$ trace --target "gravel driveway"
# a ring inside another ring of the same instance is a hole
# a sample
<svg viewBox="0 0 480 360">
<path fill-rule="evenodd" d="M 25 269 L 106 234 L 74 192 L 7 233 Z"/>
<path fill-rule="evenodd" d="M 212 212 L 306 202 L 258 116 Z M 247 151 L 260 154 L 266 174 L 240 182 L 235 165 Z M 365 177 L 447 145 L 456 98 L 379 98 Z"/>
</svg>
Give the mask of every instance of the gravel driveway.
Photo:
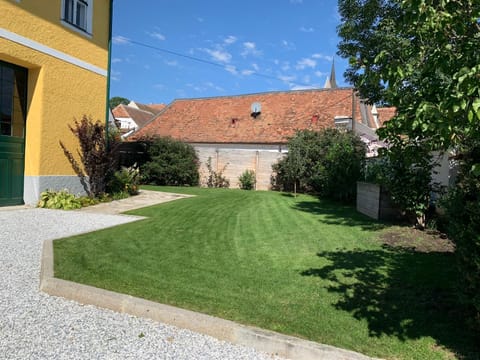
<svg viewBox="0 0 480 360">
<path fill-rule="evenodd" d="M 86 213 L 85 212 L 38 209 L 9 209 L 0 211 L 0 359 L 208 359 L 273 359 L 272 355 L 259 353 L 252 349 L 219 341 L 210 337 L 148 320 L 80 304 L 60 298 L 50 296 L 39 292 L 40 259 L 43 240 L 59 238 L 133 221 L 135 217 Z"/>
</svg>

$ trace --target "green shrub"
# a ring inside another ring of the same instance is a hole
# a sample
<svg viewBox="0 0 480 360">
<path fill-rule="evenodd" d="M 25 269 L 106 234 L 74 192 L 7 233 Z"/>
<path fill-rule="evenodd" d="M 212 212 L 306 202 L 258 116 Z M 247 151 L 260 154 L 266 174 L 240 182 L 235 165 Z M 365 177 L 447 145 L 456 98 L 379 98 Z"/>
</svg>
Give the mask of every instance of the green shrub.
<svg viewBox="0 0 480 360">
<path fill-rule="evenodd" d="M 225 165 L 222 170 L 218 171 L 213 170 L 211 162 L 212 160 L 210 156 L 207 161 L 206 165 L 208 172 L 208 174 L 205 180 L 205 185 L 210 188 L 229 188 L 230 184 L 229 180 L 225 177 L 223 176 L 223 172 L 224 172 L 228 164 Z"/>
<path fill-rule="evenodd" d="M 85 196 L 78 197 L 79 202 L 80 200 L 81 207 L 86 207 L 98 204 L 100 201 L 101 203 L 100 199 L 92 197 L 86 196 Z M 106 196 L 105 194 L 104 197 Z"/>
<path fill-rule="evenodd" d="M 138 189 L 140 178 L 140 173 L 138 168 L 135 165 L 131 167 L 123 167 L 119 170 L 114 173 L 111 179 L 108 184 L 107 190 L 111 195 L 124 192 L 128 195 L 134 195 L 138 194 Z"/>
<path fill-rule="evenodd" d="M 298 131 L 288 142 L 288 155 L 273 166 L 274 174 L 272 181 L 272 186 L 280 190 L 289 190 L 318 193 L 322 196 L 336 200 L 351 202 L 355 201 L 356 191 L 356 183 L 362 176 L 366 151 L 366 147 L 359 137 L 349 131 L 343 131 L 335 129 L 327 129 L 318 132 L 307 130 Z"/>
<path fill-rule="evenodd" d="M 255 171 L 251 170 L 245 170 L 240 176 L 238 180 L 240 184 L 239 185 L 241 189 L 246 190 L 253 190 L 255 187 L 256 179 L 255 175 Z"/>
<path fill-rule="evenodd" d="M 199 163 L 197 155 L 194 148 L 189 144 L 167 137 L 158 137 L 152 139 L 147 151 L 149 159 L 141 168 L 142 178 L 142 182 L 153 185 L 190 186 L 195 186 L 199 184 L 199 175 L 198 171 Z"/>
<path fill-rule="evenodd" d="M 69 210 L 78 209 L 82 207 L 82 203 L 79 198 L 72 194 L 67 190 L 53 191 L 55 190 L 47 190 L 42 192 L 38 203 L 38 207 L 43 208 L 54 209 L 58 209 Z"/>
<path fill-rule="evenodd" d="M 365 179 L 370 182 L 378 184 L 385 188 L 388 192 L 392 200 L 410 221 L 423 228 L 432 219 L 427 219 L 428 210 L 430 206 L 432 192 L 440 193 L 439 185 L 432 182 L 432 171 L 434 164 L 431 152 L 426 148 L 420 144 L 405 141 L 402 146 L 393 147 L 390 149 L 384 149 L 378 159 L 368 161 L 365 170 Z"/>
<path fill-rule="evenodd" d="M 473 322 L 476 330 L 480 332 L 480 174 L 475 169 L 475 165 L 480 164 L 480 140 L 469 143 L 465 142 L 456 185 L 450 189 L 441 204 L 445 212 L 447 232 L 450 239 L 455 241 L 457 265 L 460 275 L 458 283 L 460 299 L 474 311 Z"/>
</svg>

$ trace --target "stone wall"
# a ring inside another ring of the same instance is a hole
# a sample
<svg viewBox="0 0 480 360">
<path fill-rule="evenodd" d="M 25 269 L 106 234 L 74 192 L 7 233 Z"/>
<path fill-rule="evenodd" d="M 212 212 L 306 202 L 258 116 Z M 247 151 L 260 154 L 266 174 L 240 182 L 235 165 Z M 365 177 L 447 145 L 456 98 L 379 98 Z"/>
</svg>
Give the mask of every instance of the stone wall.
<svg viewBox="0 0 480 360">
<path fill-rule="evenodd" d="M 277 145 L 237 144 L 192 144 L 196 150 L 200 161 L 200 177 L 202 185 L 208 175 L 206 165 L 208 158 L 211 158 L 212 169 L 218 172 L 223 170 L 223 176 L 227 178 L 230 182 L 230 188 L 239 188 L 239 184 L 238 177 L 246 170 L 251 170 L 255 171 L 256 177 L 256 190 L 270 190 L 270 179 L 272 172 L 272 165 L 284 156 L 286 152 L 286 147 Z"/>
</svg>

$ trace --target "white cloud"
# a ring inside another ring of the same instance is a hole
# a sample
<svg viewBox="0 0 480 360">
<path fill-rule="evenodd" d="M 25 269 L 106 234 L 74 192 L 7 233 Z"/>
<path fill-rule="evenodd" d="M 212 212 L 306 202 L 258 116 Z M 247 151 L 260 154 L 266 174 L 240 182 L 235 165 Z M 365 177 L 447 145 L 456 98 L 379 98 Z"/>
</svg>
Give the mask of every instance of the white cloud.
<svg viewBox="0 0 480 360">
<path fill-rule="evenodd" d="M 258 65 L 259 64 L 253 63 L 251 65 L 254 70 L 258 72 L 260 69 Z"/>
<path fill-rule="evenodd" d="M 303 2 L 303 0 L 290 0 L 290 3 L 293 4 L 302 4 Z"/>
<path fill-rule="evenodd" d="M 112 64 L 118 63 L 122 62 L 122 59 L 120 58 L 112 58 L 111 63 L 112 61 Z"/>
<path fill-rule="evenodd" d="M 225 66 L 225 70 L 234 75 L 237 75 L 238 73 L 238 72 L 235 66 L 230 65 L 226 65 L 228 66 Z"/>
<path fill-rule="evenodd" d="M 237 40 L 238 39 L 234 36 L 231 35 L 229 36 L 223 40 L 226 45 L 230 45 L 236 42 Z"/>
<path fill-rule="evenodd" d="M 222 92 L 225 90 L 211 82 L 205 82 L 201 84 L 199 84 L 187 83 L 186 86 L 196 91 L 197 92 L 205 92 L 209 90 L 209 89 L 213 89 L 217 91 Z"/>
<path fill-rule="evenodd" d="M 205 22 L 204 21 L 204 18 L 200 17 L 197 17 L 196 20 L 201 23 Z"/>
<path fill-rule="evenodd" d="M 240 73 L 243 75 L 247 76 L 251 75 L 255 73 L 255 71 L 251 70 L 244 70 Z"/>
<path fill-rule="evenodd" d="M 129 44 L 131 40 L 123 36 L 117 35 L 112 38 L 114 44 L 121 45 L 125 44 Z"/>
<path fill-rule="evenodd" d="M 307 27 L 302 26 L 300 29 L 300 31 L 308 33 L 313 33 L 315 31 L 314 28 L 310 27 L 307 28 Z"/>
<path fill-rule="evenodd" d="M 243 45 L 243 50 L 241 54 L 244 58 L 245 57 L 249 55 L 255 56 L 259 56 L 261 55 L 261 51 L 260 51 L 256 48 L 256 44 L 253 42 L 244 42 Z"/>
<path fill-rule="evenodd" d="M 293 85 L 289 88 L 292 90 L 309 90 L 316 89 L 319 88 L 313 85 L 297 85 L 291 84 Z"/>
<path fill-rule="evenodd" d="M 224 92 L 224 89 L 219 86 L 218 86 L 211 82 L 206 82 L 205 85 L 206 87 L 214 89 L 220 92 Z"/>
<path fill-rule="evenodd" d="M 121 73 L 119 71 L 111 70 L 110 75 L 110 79 L 114 81 L 120 81 L 120 79 Z"/>
<path fill-rule="evenodd" d="M 158 32 L 148 32 L 148 35 L 152 36 L 151 37 L 156 39 L 162 41 L 166 40 L 166 37 L 162 34 Z"/>
<path fill-rule="evenodd" d="M 285 82 L 291 82 L 296 80 L 296 76 L 290 75 L 291 76 L 287 75 L 282 75 L 278 76 L 279 79 Z"/>
<path fill-rule="evenodd" d="M 328 73 L 319 71 L 315 71 L 315 76 L 319 77 L 323 77 L 328 75 Z"/>
<path fill-rule="evenodd" d="M 282 40 L 282 42 L 281 44 L 284 49 L 289 50 L 294 50 L 296 49 L 296 45 L 292 42 L 290 42 L 286 40 Z"/>
<path fill-rule="evenodd" d="M 156 83 L 158 84 L 154 84 L 153 87 L 154 88 L 158 90 L 163 90 L 165 89 L 165 85 L 160 83 Z"/>
<path fill-rule="evenodd" d="M 326 55 L 318 53 L 312 55 L 312 58 L 316 59 L 320 59 L 325 60 L 331 62 L 333 60 L 333 56 Z"/>
<path fill-rule="evenodd" d="M 170 61 L 166 60 L 165 63 L 166 65 L 174 67 L 178 66 L 178 61 L 172 60 Z"/>
<path fill-rule="evenodd" d="M 317 64 L 318 63 L 314 60 L 309 58 L 303 58 L 297 62 L 296 69 L 298 70 L 302 70 L 306 68 L 315 68 Z"/>
<path fill-rule="evenodd" d="M 281 67 L 281 68 L 283 71 L 287 71 L 290 70 L 291 67 L 289 62 L 288 61 L 284 61 Z"/>
<path fill-rule="evenodd" d="M 211 56 L 213 60 L 220 62 L 229 63 L 232 57 L 232 55 L 226 51 L 221 49 L 211 50 L 213 49 L 204 48 L 206 49 L 202 49 Z"/>
</svg>

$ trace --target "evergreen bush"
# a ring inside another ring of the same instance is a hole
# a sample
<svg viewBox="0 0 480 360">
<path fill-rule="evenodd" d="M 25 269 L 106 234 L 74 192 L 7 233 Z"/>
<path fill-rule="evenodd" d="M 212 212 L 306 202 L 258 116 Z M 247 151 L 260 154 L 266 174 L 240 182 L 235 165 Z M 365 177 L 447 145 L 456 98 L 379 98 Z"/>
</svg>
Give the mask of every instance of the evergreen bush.
<svg viewBox="0 0 480 360">
<path fill-rule="evenodd" d="M 199 183 L 199 174 L 198 170 L 199 164 L 199 160 L 194 148 L 189 144 L 167 137 L 157 137 L 152 139 L 147 151 L 149 160 L 141 167 L 142 181 L 144 183 L 155 185 L 182 186 L 186 185 L 191 186 L 197 186 Z"/>
</svg>

